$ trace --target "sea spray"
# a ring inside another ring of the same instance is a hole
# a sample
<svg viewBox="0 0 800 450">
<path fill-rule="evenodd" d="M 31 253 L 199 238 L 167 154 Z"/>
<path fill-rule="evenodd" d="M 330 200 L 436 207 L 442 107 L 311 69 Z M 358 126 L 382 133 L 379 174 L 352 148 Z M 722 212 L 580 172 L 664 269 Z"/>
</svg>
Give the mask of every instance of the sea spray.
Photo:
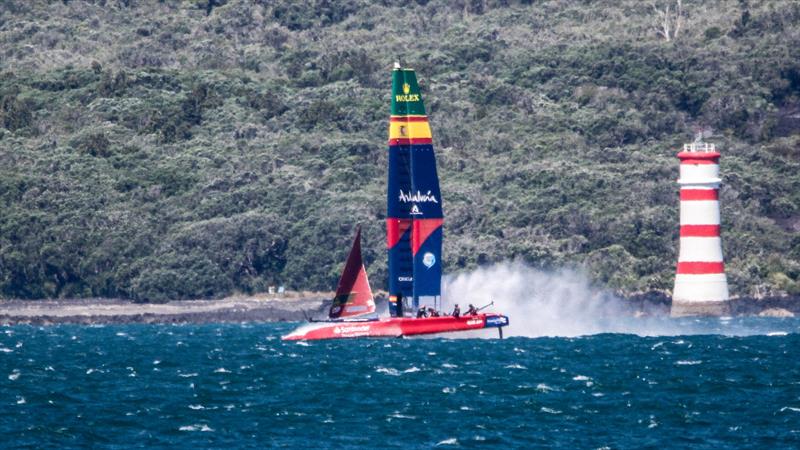
<svg viewBox="0 0 800 450">
<path fill-rule="evenodd" d="M 459 304 L 463 311 L 469 303 L 479 307 L 494 300 L 494 305 L 486 310 L 503 313 L 510 317 L 510 325 L 506 330 L 508 336 L 576 336 L 609 332 L 628 333 L 641 335 L 670 334 L 678 333 L 674 323 L 663 319 L 635 318 L 624 301 L 608 290 L 593 285 L 585 274 L 578 270 L 565 268 L 553 271 L 543 271 L 518 262 L 505 262 L 450 276 L 444 280 L 444 294 L 443 299 L 446 309 L 452 310 L 454 304 Z"/>
</svg>

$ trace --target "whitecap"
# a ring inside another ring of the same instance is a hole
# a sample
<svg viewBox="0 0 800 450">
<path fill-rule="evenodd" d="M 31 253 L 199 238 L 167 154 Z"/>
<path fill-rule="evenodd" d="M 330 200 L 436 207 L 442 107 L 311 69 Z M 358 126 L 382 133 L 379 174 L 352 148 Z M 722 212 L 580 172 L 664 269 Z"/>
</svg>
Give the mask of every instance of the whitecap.
<svg viewBox="0 0 800 450">
<path fill-rule="evenodd" d="M 20 376 L 20 374 L 19 370 L 16 369 L 12 371 L 12 373 L 8 375 L 8 379 L 12 381 L 13 381 L 17 380 Z"/>
<path fill-rule="evenodd" d="M 787 411 L 800 412 L 800 408 L 794 407 L 785 406 L 780 409 L 780 413 L 781 412 Z"/>
<path fill-rule="evenodd" d="M 46 368 L 45 366 L 45 371 L 55 371 L 55 369 L 51 366 L 47 366 Z"/>
<path fill-rule="evenodd" d="M 229 371 L 223 367 L 221 368 L 219 368 L 215 370 L 214 369 L 214 373 L 230 373 L 230 371 Z"/>
<path fill-rule="evenodd" d="M 454 445 L 459 445 L 458 440 L 455 438 L 448 438 L 437 443 L 435 446 Z"/>
<path fill-rule="evenodd" d="M 194 431 L 209 432 L 213 432 L 214 430 L 207 425 L 205 424 L 194 424 L 196 425 L 191 425 L 181 426 L 178 431 Z"/>
<path fill-rule="evenodd" d="M 202 405 L 189 405 L 188 407 L 193 410 L 202 410 L 206 408 Z"/>
<path fill-rule="evenodd" d="M 153 365 L 157 365 L 161 363 L 161 361 L 159 360 L 154 360 L 153 363 Z"/>
<path fill-rule="evenodd" d="M 26 403 L 26 399 L 25 398 L 21 396 L 17 396 L 16 404 L 21 405 Z"/>
<path fill-rule="evenodd" d="M 181 377 L 187 378 L 190 377 L 194 377 L 198 376 L 198 373 L 179 373 L 178 375 Z"/>
<path fill-rule="evenodd" d="M 698 360 L 680 360 L 675 363 L 677 365 L 697 365 L 702 363 L 704 361 Z"/>
<path fill-rule="evenodd" d="M 128 335 L 127 333 L 122 332 L 118 332 L 117 331 L 116 336 L 125 337 L 129 336 Z"/>
<path fill-rule="evenodd" d="M 2 347 L 0 347 L 0 352 L 5 353 L 12 353 L 14 350 L 8 348 Z"/>
<path fill-rule="evenodd" d="M 400 414 L 399 412 L 392 413 L 394 414 L 389 415 L 390 418 L 401 419 L 415 420 L 417 416 L 412 416 Z"/>
<path fill-rule="evenodd" d="M 527 368 L 521 365 L 517 364 L 510 364 L 512 365 L 508 365 L 504 366 L 504 368 L 509 369 L 514 369 L 527 370 Z"/>
<path fill-rule="evenodd" d="M 297 340 L 296 345 L 301 346 L 303 346 L 308 347 L 310 344 L 304 341 L 298 341 Z"/>
<path fill-rule="evenodd" d="M 403 373 L 413 373 L 422 370 L 414 366 L 412 366 L 412 367 L 403 371 Z"/>
<path fill-rule="evenodd" d="M 572 378 L 575 381 L 586 381 L 591 380 L 591 378 L 587 376 L 582 375 L 578 375 Z"/>
<path fill-rule="evenodd" d="M 446 368 L 458 368 L 458 366 L 453 364 L 447 363 L 445 363 L 441 365 L 443 366 L 441 367 Z"/>
<path fill-rule="evenodd" d="M 435 352 L 428 352 L 427 355 L 430 356 L 435 356 L 438 354 Z"/>
<path fill-rule="evenodd" d="M 536 385 L 536 390 L 543 393 L 555 391 L 556 389 L 553 388 L 544 383 L 540 383 Z"/>
<path fill-rule="evenodd" d="M 515 347 L 513 350 L 514 352 L 519 353 L 526 353 L 527 351 L 523 349 Z"/>
<path fill-rule="evenodd" d="M 456 388 L 448 387 L 444 387 L 442 390 L 442 392 L 447 394 L 451 394 L 456 392 Z"/>
<path fill-rule="evenodd" d="M 560 414 L 563 412 L 561 411 L 545 407 L 541 407 L 543 408 L 540 408 L 540 411 L 551 414 Z"/>
<path fill-rule="evenodd" d="M 471 411 L 474 409 L 467 406 L 462 406 L 458 408 L 463 411 Z"/>
<path fill-rule="evenodd" d="M 400 376 L 400 372 L 397 369 L 391 368 L 378 367 L 375 372 L 382 373 L 393 376 Z"/>
<path fill-rule="evenodd" d="M 783 331 L 772 331 L 774 332 L 769 332 L 765 335 L 768 336 L 772 337 L 779 336 L 787 336 L 788 334 L 787 332 Z"/>
</svg>

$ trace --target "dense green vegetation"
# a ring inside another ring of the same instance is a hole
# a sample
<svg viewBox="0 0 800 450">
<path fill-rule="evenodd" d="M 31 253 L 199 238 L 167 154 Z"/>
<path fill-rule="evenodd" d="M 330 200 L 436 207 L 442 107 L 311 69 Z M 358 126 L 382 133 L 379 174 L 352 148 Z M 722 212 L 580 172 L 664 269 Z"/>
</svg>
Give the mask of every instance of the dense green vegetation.
<svg viewBox="0 0 800 450">
<path fill-rule="evenodd" d="M 684 22 L 678 36 L 668 42 L 656 33 L 657 15 L 651 2 L 594 2 L 586 0 L 481 1 L 331 2 L 326 0 L 146 2 L 142 0 L 37 2 L 0 1 L 0 296 L 24 298 L 106 296 L 155 301 L 260 291 L 273 284 L 306 289 L 333 288 L 356 222 L 364 224 L 365 256 L 374 286 L 383 288 L 386 277 L 384 241 L 386 141 L 391 63 L 397 58 L 417 69 L 433 126 L 446 213 L 445 270 L 451 272 L 508 259 L 521 259 L 538 266 L 583 265 L 597 281 L 624 292 L 671 288 L 678 239 L 677 149 L 702 128 L 723 151 L 723 243 L 733 295 L 800 294 L 800 3 L 789 1 L 683 1 Z"/>
</svg>

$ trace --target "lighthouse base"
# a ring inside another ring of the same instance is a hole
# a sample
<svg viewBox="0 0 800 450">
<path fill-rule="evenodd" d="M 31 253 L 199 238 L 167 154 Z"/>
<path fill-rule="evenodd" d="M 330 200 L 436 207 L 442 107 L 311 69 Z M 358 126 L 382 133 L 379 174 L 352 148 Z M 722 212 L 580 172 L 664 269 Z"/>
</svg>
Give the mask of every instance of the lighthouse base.
<svg viewBox="0 0 800 450">
<path fill-rule="evenodd" d="M 671 317 L 700 316 L 721 316 L 730 315 L 731 309 L 729 301 L 687 301 L 673 300 L 670 313 Z"/>
</svg>

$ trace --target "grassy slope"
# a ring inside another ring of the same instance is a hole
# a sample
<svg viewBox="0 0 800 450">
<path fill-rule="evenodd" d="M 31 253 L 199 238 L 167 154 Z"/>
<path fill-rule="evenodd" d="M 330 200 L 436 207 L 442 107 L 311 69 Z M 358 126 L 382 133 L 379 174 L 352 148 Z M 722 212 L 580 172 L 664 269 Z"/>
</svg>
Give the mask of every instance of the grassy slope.
<svg viewBox="0 0 800 450">
<path fill-rule="evenodd" d="M 360 2 L 268 2 L 263 6 L 231 1 L 208 12 L 204 2 L 71 2 L 48 5 L 17 1 L 0 5 L 0 295 L 19 297 L 78 296 L 122 296 L 146 299 L 219 296 L 234 291 L 258 291 L 275 282 L 299 288 L 329 288 L 334 284 L 356 221 L 365 224 L 365 254 L 374 284 L 382 288 L 386 275 L 383 234 L 389 69 L 396 58 L 418 69 L 434 132 L 446 212 L 446 272 L 517 257 L 540 266 L 584 264 L 596 280 L 627 292 L 671 287 L 678 231 L 676 150 L 700 127 L 713 128 L 713 139 L 723 150 L 723 240 L 732 291 L 740 295 L 800 291 L 800 32 L 800 6 L 791 2 L 685 1 L 686 22 L 676 42 L 666 43 L 655 32 L 652 6 L 633 0 L 606 5 L 576 0 L 470 3 L 466 6 L 439 1 L 401 7 Z"/>
</svg>

